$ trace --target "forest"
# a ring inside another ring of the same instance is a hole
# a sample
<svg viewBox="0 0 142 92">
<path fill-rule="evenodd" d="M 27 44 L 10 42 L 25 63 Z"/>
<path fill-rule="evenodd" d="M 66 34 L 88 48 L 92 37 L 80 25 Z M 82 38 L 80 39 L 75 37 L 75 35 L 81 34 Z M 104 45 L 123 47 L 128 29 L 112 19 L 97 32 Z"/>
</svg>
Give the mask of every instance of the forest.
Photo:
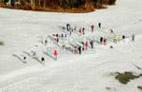
<svg viewBox="0 0 142 92">
<path fill-rule="evenodd" d="M 116 1 L 117 0 L 0 0 L 0 7 L 16 8 L 20 9 L 31 10 L 52 11 L 62 11 L 77 12 L 85 12 L 94 11 L 95 9 L 106 8 L 108 4 L 109 5 L 114 5 Z"/>
</svg>

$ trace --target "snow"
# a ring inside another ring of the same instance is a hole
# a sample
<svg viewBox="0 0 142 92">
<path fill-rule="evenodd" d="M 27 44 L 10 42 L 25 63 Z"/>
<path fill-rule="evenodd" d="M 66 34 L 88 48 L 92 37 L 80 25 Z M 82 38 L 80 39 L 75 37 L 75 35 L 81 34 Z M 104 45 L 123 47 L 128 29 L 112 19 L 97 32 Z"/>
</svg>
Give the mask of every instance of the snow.
<svg viewBox="0 0 142 92">
<path fill-rule="evenodd" d="M 142 78 L 130 81 L 127 85 L 123 85 L 116 80 L 110 74 L 115 72 L 119 72 L 130 71 L 137 73 L 142 73 L 142 71 L 138 70 L 133 64 L 137 65 L 142 67 L 142 33 L 142 12 L 141 0 L 117 0 L 116 6 L 109 6 L 108 9 L 98 10 L 96 12 L 88 13 L 78 13 L 80 14 L 66 13 L 36 12 L 17 10 L 13 10 L 0 8 L 0 41 L 3 41 L 5 45 L 0 47 L 0 92 L 127 92 L 139 92 L 139 89 L 137 89 L 137 86 L 142 85 Z M 15 53 L 21 54 L 24 51 L 28 51 L 32 49 L 35 49 L 34 46 L 37 45 L 41 46 L 38 41 L 41 36 L 45 37 L 50 34 L 55 33 L 60 33 L 61 31 L 60 27 L 68 23 L 79 26 L 83 26 L 87 27 L 100 21 L 105 29 L 114 29 L 115 33 L 120 34 L 124 34 L 128 36 L 135 34 L 136 36 L 136 41 L 134 42 L 130 41 L 130 39 L 127 39 L 116 44 L 111 43 L 106 46 L 96 45 L 94 53 L 87 52 L 81 55 L 74 55 L 70 53 L 66 53 L 60 56 L 60 58 L 56 61 L 48 57 L 42 53 L 39 53 L 39 56 L 45 56 L 46 58 L 45 65 L 42 65 L 36 61 L 29 57 L 25 65 L 16 58 L 12 56 Z M 115 48 L 111 49 L 108 47 L 112 44 Z M 110 87 L 110 90 L 106 90 L 106 87 Z"/>
</svg>

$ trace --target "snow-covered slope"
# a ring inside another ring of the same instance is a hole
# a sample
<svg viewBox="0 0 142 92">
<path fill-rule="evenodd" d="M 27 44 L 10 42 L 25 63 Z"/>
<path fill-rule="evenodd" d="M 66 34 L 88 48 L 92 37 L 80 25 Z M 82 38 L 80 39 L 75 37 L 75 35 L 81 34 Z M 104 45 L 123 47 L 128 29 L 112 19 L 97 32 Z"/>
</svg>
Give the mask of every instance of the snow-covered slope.
<svg viewBox="0 0 142 92">
<path fill-rule="evenodd" d="M 122 85 L 109 74 L 115 72 L 132 71 L 137 73 L 141 73 L 142 71 L 138 70 L 133 64 L 138 65 L 142 67 L 142 33 L 142 12 L 141 0 L 117 0 L 116 6 L 111 6 L 107 9 L 101 10 L 95 11 L 97 12 L 78 14 L 58 13 L 32 12 L 30 11 L 12 10 L 0 8 L 0 41 L 4 41 L 4 46 L 0 46 L 0 92 L 127 92 L 140 92 L 137 88 L 138 84 L 142 86 L 142 78 L 130 81 L 127 85 Z M 120 34 L 124 34 L 129 36 L 134 33 L 136 36 L 136 41 L 134 42 L 128 41 L 126 40 L 114 45 L 113 49 L 108 48 L 108 46 L 96 46 L 94 54 L 90 54 L 77 55 L 67 54 L 63 56 L 57 61 L 53 60 L 46 56 L 46 63 L 44 66 L 33 60 L 29 59 L 27 64 L 24 64 L 12 56 L 12 54 L 17 53 L 28 50 L 38 43 L 39 36 L 45 36 L 49 34 L 60 32 L 59 27 L 68 23 L 79 26 L 79 25 L 88 26 L 93 23 L 98 23 L 96 22 L 101 22 L 104 28 L 113 28 L 116 33 Z M 112 89 L 107 90 L 106 87 L 110 87 Z"/>
</svg>

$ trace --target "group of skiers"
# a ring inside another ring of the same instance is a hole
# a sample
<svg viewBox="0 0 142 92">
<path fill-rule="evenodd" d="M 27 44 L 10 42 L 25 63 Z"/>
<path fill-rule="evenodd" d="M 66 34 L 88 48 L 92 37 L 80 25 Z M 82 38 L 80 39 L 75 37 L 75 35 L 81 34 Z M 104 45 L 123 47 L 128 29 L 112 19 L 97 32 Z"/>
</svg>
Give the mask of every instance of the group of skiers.
<svg viewBox="0 0 142 92">
<path fill-rule="evenodd" d="M 90 47 L 90 49 L 94 49 L 96 41 L 93 39 L 89 39 L 85 38 L 84 34 L 85 35 L 86 35 L 88 30 L 84 29 L 86 28 L 84 27 L 77 28 L 76 26 L 72 27 L 70 24 L 66 24 L 66 26 L 64 28 L 65 31 L 61 33 L 53 34 L 52 34 L 50 38 L 52 39 L 49 39 L 55 43 L 55 45 L 60 44 L 61 44 L 60 42 L 66 41 L 69 43 L 66 43 L 71 46 L 69 48 L 72 50 L 69 50 L 73 52 L 71 53 L 77 54 L 81 54 L 84 52 L 82 51 L 87 51 Z M 59 55 L 59 51 L 55 48 L 53 48 L 50 52 L 50 56 L 52 56 L 56 61 Z M 78 40 L 74 40 L 74 42 L 72 43 L 70 43 L 69 40 L 74 34 L 79 35 L 75 38 L 82 37 L 84 37 L 84 39 L 79 41 Z M 106 45 L 109 40 L 105 37 L 101 36 L 99 38 L 99 43 L 103 45 Z M 99 24 L 96 26 L 93 25 L 93 24 L 90 26 L 91 30 L 91 32 L 95 33 L 95 29 L 96 31 L 95 27 L 97 27 L 101 29 L 102 25 L 101 27 L 101 23 L 97 23 Z M 43 43 L 45 47 L 46 46 L 51 43 L 48 42 L 48 39 L 44 39 L 46 40 L 42 40 L 42 45 Z M 41 63 L 45 62 L 45 57 L 41 57 L 37 59 L 40 61 L 41 61 Z M 29 53 L 33 56 L 31 57 L 36 57 L 36 52 L 32 51 Z M 135 37 L 134 33 L 131 37 L 131 40 L 134 41 L 135 41 Z M 63 49 L 67 48 L 66 45 L 66 44 L 62 44 Z M 122 39 L 126 39 L 126 36 L 124 35 L 121 36 Z M 113 33 L 114 34 L 113 28 L 112 30 L 111 28 L 110 33 Z M 25 60 L 28 58 L 25 56 L 24 55 L 23 60 Z M 115 43 L 117 39 L 114 39 L 114 41 Z M 110 46 L 110 48 L 113 48 L 113 46 Z"/>
<path fill-rule="evenodd" d="M 81 53 L 89 48 L 93 49 L 94 47 L 95 40 L 91 39 L 87 39 L 89 40 L 85 40 L 79 41 L 79 43 L 82 43 L 80 44 L 73 44 L 71 45 L 73 49 L 73 53 L 81 54 L 83 54 Z M 70 35 L 74 34 L 78 34 L 78 38 L 80 36 L 84 36 L 86 33 L 85 27 L 82 27 L 78 28 L 78 31 L 76 25 L 75 27 L 71 27 L 71 25 L 70 24 L 66 24 L 66 31 L 71 33 L 70 34 Z M 94 29 L 94 25 L 91 25 L 92 31 L 93 33 Z M 78 42 L 76 39 L 75 43 L 76 42 Z"/>
<path fill-rule="evenodd" d="M 72 53 L 83 54 L 81 53 L 89 48 L 93 49 L 94 48 L 95 40 L 93 39 L 88 39 L 88 40 L 80 42 L 81 44 L 82 45 L 74 44 L 71 45 L 73 49 L 72 51 L 74 52 Z M 70 24 L 66 24 L 66 27 L 63 28 L 67 30 L 66 31 L 70 33 L 70 35 L 74 34 L 72 33 L 79 34 L 78 36 L 82 36 L 86 34 L 87 33 L 87 29 L 86 31 L 85 27 L 82 27 L 78 28 L 78 31 L 76 26 L 72 27 Z M 107 41 L 107 39 L 103 37 L 100 37 L 100 44 L 102 44 L 106 45 Z M 91 32 L 94 32 L 95 28 L 95 27 L 93 24 L 89 27 L 91 27 Z M 101 28 L 101 23 L 98 23 L 98 27 Z"/>
<path fill-rule="evenodd" d="M 52 34 L 52 36 L 57 43 L 59 43 L 59 41 L 64 40 L 66 40 L 69 35 L 69 34 L 63 33 L 59 33 L 61 34 L 58 33 L 56 34 Z M 70 35 L 71 35 L 72 34 L 70 34 Z"/>
<path fill-rule="evenodd" d="M 78 45 L 74 46 L 74 50 L 73 50 L 75 54 L 82 54 L 82 52 L 88 50 L 89 48 L 93 49 L 94 47 L 94 41 L 92 40 L 90 41 L 86 41 L 82 42 L 82 45 Z"/>
</svg>

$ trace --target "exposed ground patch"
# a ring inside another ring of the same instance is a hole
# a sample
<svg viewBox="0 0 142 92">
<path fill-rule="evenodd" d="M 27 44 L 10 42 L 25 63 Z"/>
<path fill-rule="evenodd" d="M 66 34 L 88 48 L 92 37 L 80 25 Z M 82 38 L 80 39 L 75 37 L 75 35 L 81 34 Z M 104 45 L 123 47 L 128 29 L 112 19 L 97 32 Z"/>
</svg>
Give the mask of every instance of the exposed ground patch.
<svg viewBox="0 0 142 92">
<path fill-rule="evenodd" d="M 142 77 L 142 74 L 136 75 L 132 72 L 128 72 L 120 73 L 118 72 L 115 77 L 115 79 L 119 81 L 120 83 L 125 84 L 129 83 L 130 81 L 138 78 Z"/>
</svg>

